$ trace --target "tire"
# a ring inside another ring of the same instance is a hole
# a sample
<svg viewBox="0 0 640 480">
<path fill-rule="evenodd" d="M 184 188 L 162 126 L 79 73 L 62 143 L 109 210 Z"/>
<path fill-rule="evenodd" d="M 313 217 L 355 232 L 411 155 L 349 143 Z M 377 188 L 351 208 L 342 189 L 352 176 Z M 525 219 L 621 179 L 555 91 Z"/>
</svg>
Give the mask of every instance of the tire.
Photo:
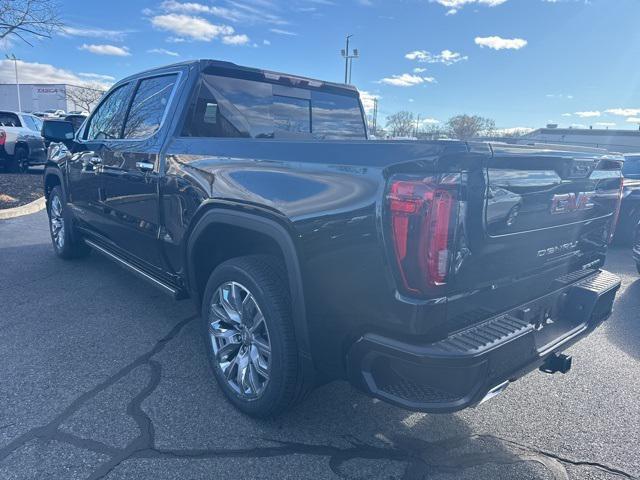
<svg viewBox="0 0 640 480">
<path fill-rule="evenodd" d="M 21 173 L 27 173 L 29 165 L 28 151 L 25 147 L 21 146 L 17 146 L 15 149 L 14 154 L 12 161 L 12 167 L 14 172 Z"/>
<path fill-rule="evenodd" d="M 640 262 L 636 262 L 636 268 L 638 273 L 640 274 Z"/>
<path fill-rule="evenodd" d="M 275 257 L 263 255 L 252 255 L 228 260 L 217 267 L 212 273 L 208 281 L 202 303 L 202 330 L 209 362 L 214 376 L 227 399 L 238 409 L 249 416 L 262 418 L 275 416 L 289 409 L 303 397 L 308 390 L 304 377 L 291 315 L 291 302 L 284 267 Z M 224 296 L 229 302 L 222 302 Z M 233 308 L 242 304 L 243 308 Z M 265 355 L 268 346 L 269 355 Z M 236 314 L 243 310 L 243 315 Z"/>
<path fill-rule="evenodd" d="M 47 211 L 49 218 L 49 226 L 52 243 L 55 254 L 59 257 L 67 260 L 84 256 L 88 254 L 90 250 L 88 246 L 81 240 L 76 232 L 63 195 L 60 186 L 57 186 L 52 189 L 47 202 Z"/>
</svg>

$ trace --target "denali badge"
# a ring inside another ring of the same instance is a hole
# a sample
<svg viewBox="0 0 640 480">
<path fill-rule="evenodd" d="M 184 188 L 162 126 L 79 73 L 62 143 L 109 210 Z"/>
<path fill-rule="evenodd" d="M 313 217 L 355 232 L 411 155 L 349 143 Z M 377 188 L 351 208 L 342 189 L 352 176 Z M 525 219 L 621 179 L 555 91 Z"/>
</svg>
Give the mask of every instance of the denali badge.
<svg viewBox="0 0 640 480">
<path fill-rule="evenodd" d="M 594 204 L 592 200 L 596 192 L 589 192 L 570 193 L 562 194 L 557 194 L 553 196 L 551 206 L 551 214 L 560 214 L 573 212 L 581 210 L 588 210 L 594 208 Z"/>
<path fill-rule="evenodd" d="M 536 253 L 538 257 L 542 257 L 556 254 L 561 253 L 565 253 L 570 251 L 574 249 L 578 246 L 578 240 L 573 242 L 567 243 L 561 245 L 555 246 L 540 250 Z"/>
</svg>

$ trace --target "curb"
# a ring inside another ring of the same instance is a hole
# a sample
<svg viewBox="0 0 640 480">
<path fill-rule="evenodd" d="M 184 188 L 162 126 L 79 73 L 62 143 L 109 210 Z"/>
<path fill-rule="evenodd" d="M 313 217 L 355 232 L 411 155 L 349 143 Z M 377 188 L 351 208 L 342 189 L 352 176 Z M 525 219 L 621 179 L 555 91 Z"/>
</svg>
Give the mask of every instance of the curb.
<svg viewBox="0 0 640 480">
<path fill-rule="evenodd" d="M 0 220 L 10 219 L 38 212 L 46 207 L 46 202 L 44 196 L 32 202 L 22 206 L 6 209 L 0 210 Z"/>
</svg>

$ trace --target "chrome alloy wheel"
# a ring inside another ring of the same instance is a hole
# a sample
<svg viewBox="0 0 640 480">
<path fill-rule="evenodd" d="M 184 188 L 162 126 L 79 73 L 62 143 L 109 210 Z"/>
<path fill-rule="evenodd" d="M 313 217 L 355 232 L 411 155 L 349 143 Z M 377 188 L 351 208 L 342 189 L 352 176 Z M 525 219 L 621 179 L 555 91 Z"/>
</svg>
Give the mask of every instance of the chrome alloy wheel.
<svg viewBox="0 0 640 480">
<path fill-rule="evenodd" d="M 246 287 L 236 282 L 226 282 L 217 288 L 213 296 L 209 312 L 209 334 L 214 357 L 227 384 L 241 397 L 246 400 L 254 400 L 261 396 L 269 382 L 270 370 L 271 345 L 267 326 L 263 315 L 255 299 Z"/>
<path fill-rule="evenodd" d="M 64 247 L 65 237 L 65 229 L 62 208 L 62 204 L 60 199 L 57 195 L 52 198 L 50 209 L 50 227 L 53 240 L 60 251 Z"/>
</svg>

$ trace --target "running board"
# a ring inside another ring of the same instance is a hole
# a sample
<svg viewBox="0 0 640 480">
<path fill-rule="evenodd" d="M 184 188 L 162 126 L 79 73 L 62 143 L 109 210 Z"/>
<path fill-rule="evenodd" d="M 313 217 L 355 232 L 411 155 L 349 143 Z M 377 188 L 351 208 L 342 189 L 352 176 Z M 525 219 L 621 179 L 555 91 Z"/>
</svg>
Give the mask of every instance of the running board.
<svg viewBox="0 0 640 480">
<path fill-rule="evenodd" d="M 85 238 L 84 240 L 86 244 L 99 253 L 114 261 L 121 266 L 135 274 L 139 277 L 147 281 L 175 299 L 179 300 L 187 297 L 184 292 L 171 286 L 166 283 L 147 273 L 134 265 L 91 240 Z"/>
</svg>

